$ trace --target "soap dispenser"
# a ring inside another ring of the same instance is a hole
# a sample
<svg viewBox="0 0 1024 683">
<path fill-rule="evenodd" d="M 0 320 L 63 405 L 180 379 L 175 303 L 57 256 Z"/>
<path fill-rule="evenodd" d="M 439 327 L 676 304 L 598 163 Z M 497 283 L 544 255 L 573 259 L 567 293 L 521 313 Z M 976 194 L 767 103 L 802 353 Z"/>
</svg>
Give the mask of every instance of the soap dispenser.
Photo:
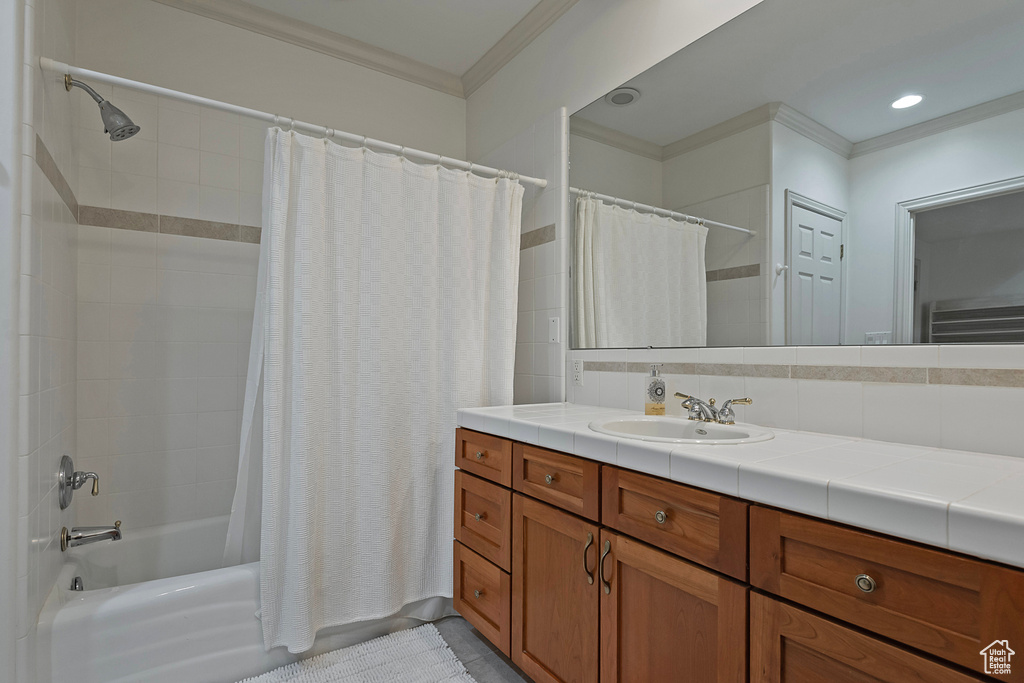
<svg viewBox="0 0 1024 683">
<path fill-rule="evenodd" d="M 660 377 L 658 369 L 662 364 L 651 364 L 651 370 L 647 385 L 645 405 L 645 415 L 665 415 L 666 386 L 664 380 Z"/>
</svg>

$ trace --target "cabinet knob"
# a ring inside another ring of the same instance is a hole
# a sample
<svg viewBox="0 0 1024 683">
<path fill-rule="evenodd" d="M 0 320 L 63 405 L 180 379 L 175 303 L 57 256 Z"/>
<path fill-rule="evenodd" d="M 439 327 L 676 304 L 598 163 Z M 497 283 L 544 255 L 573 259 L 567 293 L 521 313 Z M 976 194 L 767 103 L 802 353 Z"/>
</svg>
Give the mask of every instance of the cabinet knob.
<svg viewBox="0 0 1024 683">
<path fill-rule="evenodd" d="M 476 460 L 480 461 L 481 460 L 485 457 L 485 453 L 480 451 L 477 451 L 475 455 Z"/>
<path fill-rule="evenodd" d="M 546 475 L 545 476 L 545 482 L 546 484 L 550 485 L 552 484 L 554 480 L 554 476 L 550 474 Z"/>
<path fill-rule="evenodd" d="M 482 594 L 483 596 L 483 591 L 481 590 L 475 590 L 474 593 L 474 597 L 477 599 L 481 598 Z"/>
<path fill-rule="evenodd" d="M 667 516 L 665 512 L 659 509 L 655 514 L 655 521 L 659 524 L 664 524 L 667 519 Z"/>
<path fill-rule="evenodd" d="M 876 589 L 877 585 L 874 579 L 868 575 L 864 574 L 860 574 L 855 577 L 855 583 L 859 590 L 865 593 L 871 593 Z"/>
<path fill-rule="evenodd" d="M 473 516 L 477 522 L 479 522 L 486 518 L 486 513 L 477 513 Z"/>
</svg>

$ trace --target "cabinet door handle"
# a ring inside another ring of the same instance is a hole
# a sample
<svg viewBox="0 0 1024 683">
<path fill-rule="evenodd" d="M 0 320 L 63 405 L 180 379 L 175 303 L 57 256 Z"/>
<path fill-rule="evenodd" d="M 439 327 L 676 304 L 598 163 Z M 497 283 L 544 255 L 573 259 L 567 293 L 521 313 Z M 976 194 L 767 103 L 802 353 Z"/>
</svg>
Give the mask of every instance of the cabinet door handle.
<svg viewBox="0 0 1024 683">
<path fill-rule="evenodd" d="M 486 513 L 477 513 L 474 515 L 475 521 L 479 522 L 485 519 L 486 519 Z"/>
<path fill-rule="evenodd" d="M 855 583 L 859 590 L 865 593 L 872 593 L 876 589 L 877 585 L 874 579 L 868 575 L 864 574 L 860 574 L 855 577 Z"/>
<path fill-rule="evenodd" d="M 555 478 L 554 475 L 548 474 L 546 474 L 544 479 L 546 484 L 550 485 L 554 482 Z"/>
<path fill-rule="evenodd" d="M 474 597 L 477 599 L 481 598 L 482 594 L 483 596 L 483 591 L 481 590 L 475 590 L 474 593 Z"/>
<path fill-rule="evenodd" d="M 667 519 L 667 516 L 665 512 L 659 509 L 655 514 L 655 520 L 659 525 L 664 524 Z"/>
<path fill-rule="evenodd" d="M 593 532 L 588 532 L 587 539 L 583 552 L 583 564 L 585 573 L 587 576 L 588 584 L 592 585 L 594 582 L 594 578 L 587 566 L 587 554 L 589 549 L 593 544 Z"/>
<path fill-rule="evenodd" d="M 480 461 L 481 460 L 485 457 L 485 453 L 480 451 L 477 451 L 475 455 L 476 460 Z"/>
<path fill-rule="evenodd" d="M 606 540 L 604 544 L 604 548 L 599 561 L 599 572 L 604 591 L 607 595 L 611 593 L 611 587 L 609 581 L 605 578 L 604 569 L 604 562 L 611 549 L 611 544 L 609 540 Z"/>
</svg>

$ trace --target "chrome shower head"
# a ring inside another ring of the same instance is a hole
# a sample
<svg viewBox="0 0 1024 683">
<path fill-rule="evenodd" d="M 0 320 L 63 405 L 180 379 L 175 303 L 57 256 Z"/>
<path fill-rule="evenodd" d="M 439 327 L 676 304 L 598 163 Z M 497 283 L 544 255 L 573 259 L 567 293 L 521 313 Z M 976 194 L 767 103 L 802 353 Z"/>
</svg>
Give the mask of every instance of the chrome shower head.
<svg viewBox="0 0 1024 683">
<path fill-rule="evenodd" d="M 98 104 L 106 132 L 112 141 L 119 141 L 127 139 L 135 135 L 140 131 L 140 127 L 133 122 L 124 112 L 103 98 L 94 90 L 86 84 L 76 81 L 69 75 L 65 75 L 65 87 L 69 92 L 72 87 L 78 87 L 86 91 Z"/>
</svg>

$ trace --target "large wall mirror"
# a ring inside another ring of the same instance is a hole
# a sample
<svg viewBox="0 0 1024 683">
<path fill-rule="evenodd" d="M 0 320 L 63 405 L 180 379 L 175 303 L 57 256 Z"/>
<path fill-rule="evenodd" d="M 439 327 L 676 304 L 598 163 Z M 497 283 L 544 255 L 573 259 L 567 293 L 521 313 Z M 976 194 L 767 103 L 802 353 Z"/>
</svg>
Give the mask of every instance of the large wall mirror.
<svg viewBox="0 0 1024 683">
<path fill-rule="evenodd" d="M 571 283 L 573 344 L 574 348 L 1024 342 L 1024 2 L 1001 0 L 767 0 L 575 113 L 570 120 L 570 177 L 573 224 Z"/>
</svg>

